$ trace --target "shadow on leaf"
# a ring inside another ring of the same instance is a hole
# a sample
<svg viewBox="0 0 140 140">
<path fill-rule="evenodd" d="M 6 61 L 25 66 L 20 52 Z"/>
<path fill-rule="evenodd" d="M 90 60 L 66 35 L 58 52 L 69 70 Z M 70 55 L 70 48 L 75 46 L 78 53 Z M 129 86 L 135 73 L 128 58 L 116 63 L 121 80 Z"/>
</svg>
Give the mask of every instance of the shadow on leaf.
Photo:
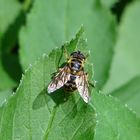
<svg viewBox="0 0 140 140">
<path fill-rule="evenodd" d="M 33 108 L 35 110 L 45 106 L 46 105 L 52 100 L 54 101 L 56 105 L 64 104 L 64 103 L 68 101 L 69 97 L 71 94 L 64 92 L 64 90 L 62 89 L 60 89 L 54 92 L 55 93 L 48 94 L 46 87 L 45 89 L 43 89 L 35 99 L 33 103 L 32 109 Z M 71 97 L 72 98 L 72 102 L 75 103 L 74 99 L 75 98 Z"/>
</svg>

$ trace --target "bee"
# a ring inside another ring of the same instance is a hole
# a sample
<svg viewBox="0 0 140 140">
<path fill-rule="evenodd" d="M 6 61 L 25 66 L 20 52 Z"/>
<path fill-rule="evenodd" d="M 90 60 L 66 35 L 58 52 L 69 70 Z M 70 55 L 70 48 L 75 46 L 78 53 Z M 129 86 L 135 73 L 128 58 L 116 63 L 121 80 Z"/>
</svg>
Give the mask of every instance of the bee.
<svg viewBox="0 0 140 140">
<path fill-rule="evenodd" d="M 76 90 L 78 90 L 78 91 L 80 95 L 87 104 L 90 100 L 89 91 L 88 74 L 84 71 L 84 65 L 86 57 L 79 51 L 76 51 L 72 53 L 71 54 L 65 66 L 59 69 L 55 76 L 52 79 L 52 80 L 48 86 L 48 93 L 51 93 L 58 89 L 62 87 L 64 87 L 64 91 L 65 90 L 69 92 L 72 92 Z"/>
</svg>

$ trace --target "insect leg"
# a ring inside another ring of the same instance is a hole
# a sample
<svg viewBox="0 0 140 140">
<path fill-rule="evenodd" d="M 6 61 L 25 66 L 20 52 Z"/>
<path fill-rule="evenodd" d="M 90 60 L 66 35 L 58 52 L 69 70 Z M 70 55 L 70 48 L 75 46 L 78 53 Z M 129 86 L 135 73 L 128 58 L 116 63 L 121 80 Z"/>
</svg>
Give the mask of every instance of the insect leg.
<svg viewBox="0 0 140 140">
<path fill-rule="evenodd" d="M 90 51 L 88 51 L 87 53 L 86 51 L 85 58 L 88 58 L 90 55 Z"/>
<path fill-rule="evenodd" d="M 95 88 L 97 81 L 93 80 L 94 81 L 89 81 L 88 79 L 88 84 L 93 87 Z M 86 77 L 87 80 L 88 78 L 88 73 L 85 73 Z"/>
<path fill-rule="evenodd" d="M 95 88 L 96 86 L 97 81 L 93 80 L 92 83 L 90 80 L 89 85 Z"/>
</svg>

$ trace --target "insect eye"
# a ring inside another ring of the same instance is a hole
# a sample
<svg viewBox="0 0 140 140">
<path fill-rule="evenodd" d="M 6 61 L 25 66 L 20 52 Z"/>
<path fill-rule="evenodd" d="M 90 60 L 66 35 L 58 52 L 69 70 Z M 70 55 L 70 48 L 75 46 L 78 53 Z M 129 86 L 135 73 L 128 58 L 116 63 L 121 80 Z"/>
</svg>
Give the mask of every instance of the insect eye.
<svg viewBox="0 0 140 140">
<path fill-rule="evenodd" d="M 84 55 L 82 54 L 80 54 L 80 58 L 85 60 L 86 59 Z"/>
</svg>

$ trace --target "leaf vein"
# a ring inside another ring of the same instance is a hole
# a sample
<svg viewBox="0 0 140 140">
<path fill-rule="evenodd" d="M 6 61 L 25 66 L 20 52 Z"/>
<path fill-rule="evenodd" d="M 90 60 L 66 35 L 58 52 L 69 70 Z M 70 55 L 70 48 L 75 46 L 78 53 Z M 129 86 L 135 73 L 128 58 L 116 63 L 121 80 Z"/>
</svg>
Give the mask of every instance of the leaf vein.
<svg viewBox="0 0 140 140">
<path fill-rule="evenodd" d="M 49 139 L 48 138 L 48 136 L 52 127 L 53 122 L 57 109 L 58 106 L 55 105 L 53 108 L 52 113 L 49 119 L 48 125 L 46 130 L 45 133 L 43 140 Z"/>
<path fill-rule="evenodd" d="M 79 126 L 79 128 L 78 126 L 75 132 L 74 132 L 71 138 L 71 140 L 73 140 L 75 135 L 79 132 L 78 131 L 81 127 L 84 121 L 84 120 L 83 118 Z"/>
</svg>

